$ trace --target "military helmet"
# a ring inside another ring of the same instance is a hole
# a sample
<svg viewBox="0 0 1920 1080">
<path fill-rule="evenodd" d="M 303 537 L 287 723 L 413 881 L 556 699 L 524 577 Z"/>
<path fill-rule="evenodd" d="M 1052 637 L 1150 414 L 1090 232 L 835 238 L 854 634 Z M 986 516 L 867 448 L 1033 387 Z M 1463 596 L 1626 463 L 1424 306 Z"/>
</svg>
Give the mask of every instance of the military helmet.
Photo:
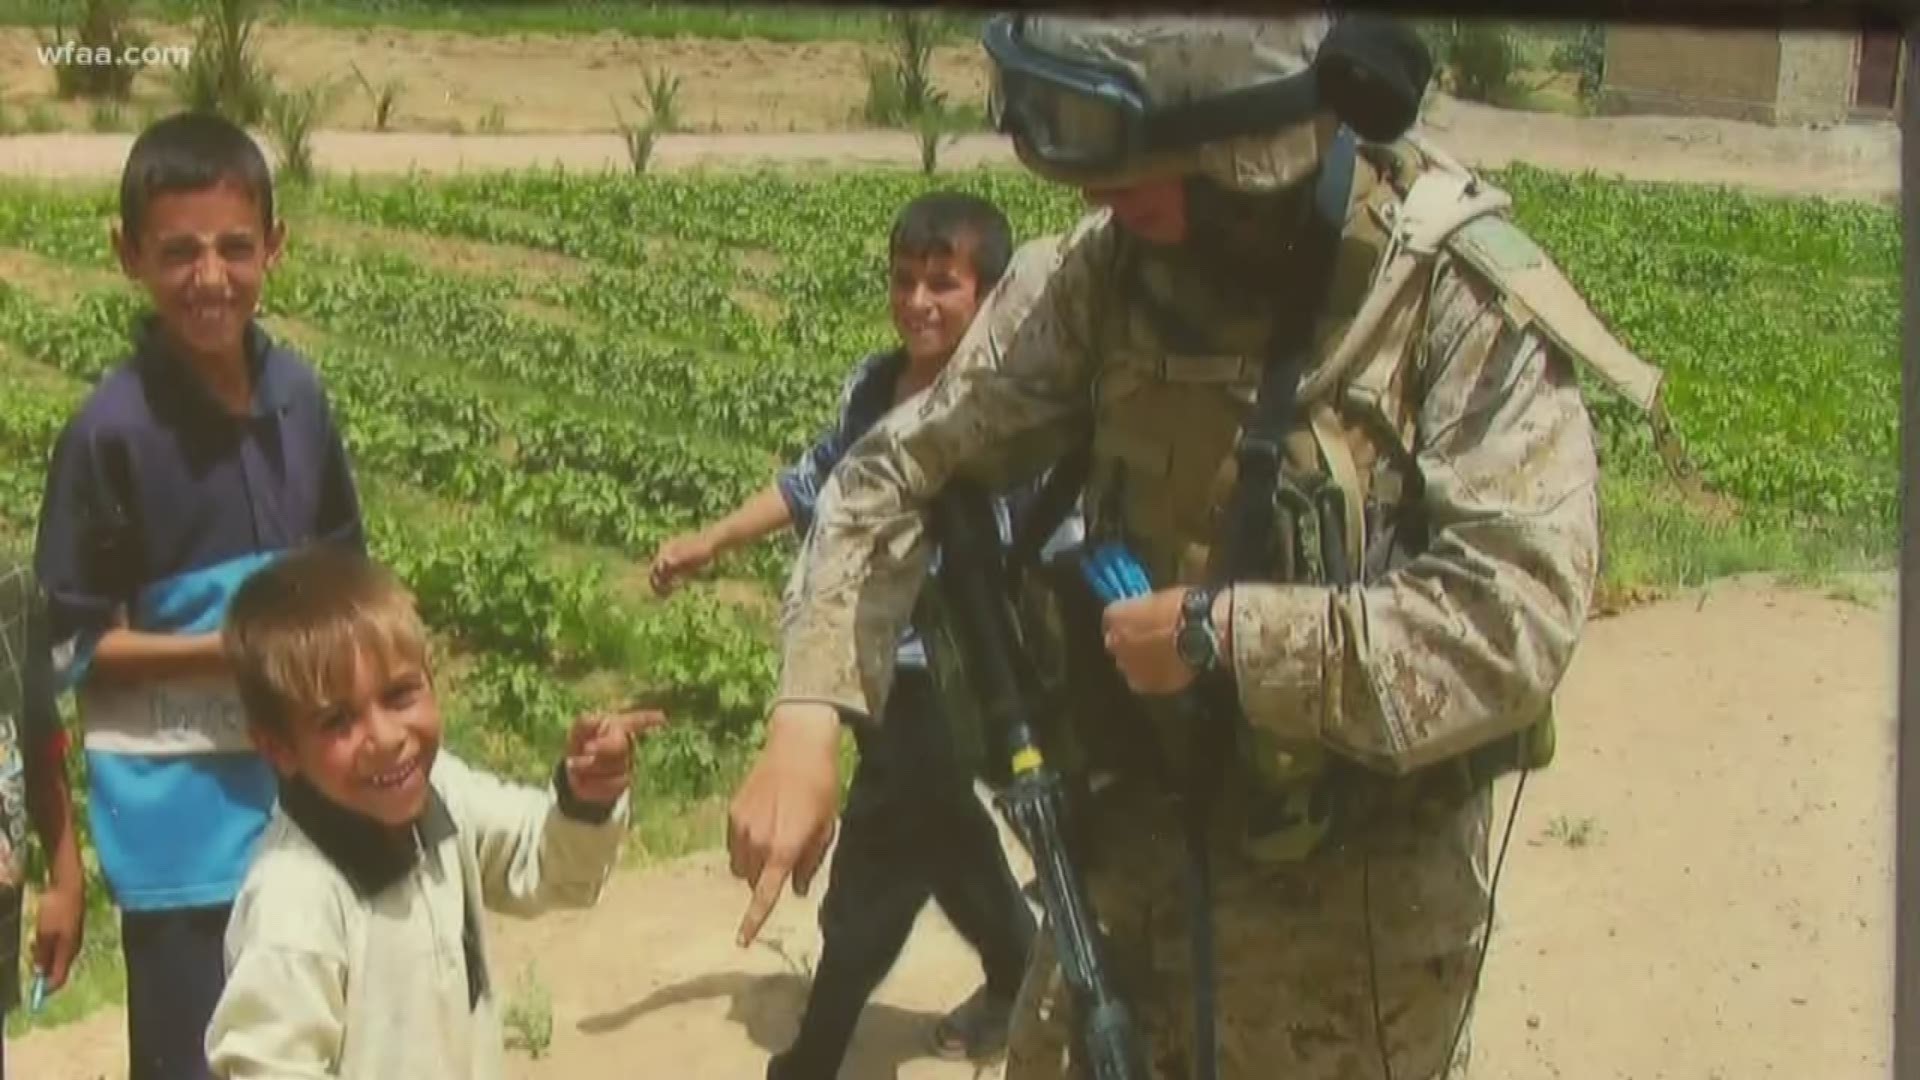
<svg viewBox="0 0 1920 1080">
<path fill-rule="evenodd" d="M 1001 15 L 988 20 L 982 39 L 992 65 L 991 119 L 1013 142 L 1023 164 L 1046 178 L 1079 186 L 1116 186 L 1153 176 L 1199 173 L 1230 189 L 1253 192 L 1283 189 L 1312 173 L 1338 125 L 1344 122 L 1363 138 L 1389 142 L 1411 126 L 1432 68 L 1425 49 L 1410 30 L 1378 18 L 1311 11 L 1279 18 L 1157 17 L 1124 19 L 1060 16 Z"/>
</svg>

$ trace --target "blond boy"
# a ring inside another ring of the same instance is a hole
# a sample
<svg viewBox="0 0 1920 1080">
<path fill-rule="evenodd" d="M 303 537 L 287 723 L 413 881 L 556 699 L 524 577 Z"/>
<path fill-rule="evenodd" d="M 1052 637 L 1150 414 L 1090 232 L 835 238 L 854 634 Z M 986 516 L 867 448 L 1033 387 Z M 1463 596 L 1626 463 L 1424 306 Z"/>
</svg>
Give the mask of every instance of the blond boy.
<svg viewBox="0 0 1920 1080">
<path fill-rule="evenodd" d="M 280 776 L 279 801 L 235 906 L 226 939 L 227 983 L 205 1037 L 209 1062 L 221 1078 L 312 1077 L 490 1080 L 502 1074 L 502 1035 L 487 958 L 482 909 L 522 916 L 595 904 L 625 835 L 632 743 L 664 719 L 656 712 L 583 717 L 571 728 L 565 756 L 545 789 L 508 784 L 444 752 L 425 631 L 409 593 L 386 569 L 347 549 L 316 547 L 263 570 L 239 590 L 223 634 L 254 743 Z"/>
</svg>

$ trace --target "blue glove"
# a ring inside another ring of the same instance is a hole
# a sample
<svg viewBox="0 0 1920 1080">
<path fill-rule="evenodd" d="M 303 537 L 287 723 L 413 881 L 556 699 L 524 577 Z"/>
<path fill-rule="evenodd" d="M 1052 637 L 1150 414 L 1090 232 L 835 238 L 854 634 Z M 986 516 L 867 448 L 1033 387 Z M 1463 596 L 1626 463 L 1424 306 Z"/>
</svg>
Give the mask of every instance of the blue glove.
<svg viewBox="0 0 1920 1080">
<path fill-rule="evenodd" d="M 1082 573 L 1097 596 L 1106 604 L 1147 595 L 1152 591 L 1151 582 L 1140 564 L 1123 546 L 1116 543 L 1108 543 L 1083 556 L 1081 562 Z"/>
</svg>

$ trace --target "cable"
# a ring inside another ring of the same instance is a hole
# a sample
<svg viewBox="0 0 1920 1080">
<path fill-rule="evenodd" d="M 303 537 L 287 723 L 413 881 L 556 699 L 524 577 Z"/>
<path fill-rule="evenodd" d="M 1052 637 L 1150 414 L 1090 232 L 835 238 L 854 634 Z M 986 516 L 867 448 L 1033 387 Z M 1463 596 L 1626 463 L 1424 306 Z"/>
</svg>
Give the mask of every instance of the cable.
<svg viewBox="0 0 1920 1080">
<path fill-rule="evenodd" d="M 1370 899 L 1371 893 L 1370 885 L 1372 853 L 1370 846 L 1363 856 L 1362 876 L 1363 898 L 1363 924 L 1367 949 L 1369 990 L 1377 1046 L 1384 1078 L 1392 1080 L 1393 1075 L 1390 1058 L 1385 1041 L 1377 967 L 1377 952 L 1373 938 L 1373 924 Z"/>
<path fill-rule="evenodd" d="M 1476 998 L 1493 935 L 1497 894 L 1501 875 L 1526 782 L 1531 770 L 1523 768 L 1517 781 L 1511 808 L 1489 888 L 1487 923 L 1467 1000 L 1461 1014 L 1441 1072 L 1441 1080 L 1452 1074 L 1455 1058 Z"/>
<path fill-rule="evenodd" d="M 1492 938 L 1498 888 L 1526 782 L 1531 770 L 1523 768 L 1519 776 L 1489 886 L 1486 927 L 1476 961 L 1472 983 L 1442 1065 L 1438 1080 L 1444 1080 L 1453 1074 L 1455 1059 L 1477 996 Z M 1371 907 L 1371 849 L 1364 855 L 1362 868 L 1363 920 L 1368 956 L 1368 981 L 1377 1048 L 1385 1080 L 1394 1080 L 1390 1057 L 1386 1044 L 1381 1003 Z"/>
</svg>

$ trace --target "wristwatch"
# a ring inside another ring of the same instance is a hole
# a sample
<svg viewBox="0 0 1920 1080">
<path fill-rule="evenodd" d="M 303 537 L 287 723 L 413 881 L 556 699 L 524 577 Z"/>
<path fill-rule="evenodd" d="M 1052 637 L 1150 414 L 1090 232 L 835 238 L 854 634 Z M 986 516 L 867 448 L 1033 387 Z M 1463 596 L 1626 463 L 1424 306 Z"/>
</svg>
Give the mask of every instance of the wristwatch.
<svg viewBox="0 0 1920 1080">
<path fill-rule="evenodd" d="M 1197 673 L 1203 674 L 1219 667 L 1219 636 L 1212 623 L 1212 609 L 1217 589 L 1208 585 L 1188 589 L 1183 599 L 1175 636 L 1175 648 L 1179 658 Z"/>
</svg>

